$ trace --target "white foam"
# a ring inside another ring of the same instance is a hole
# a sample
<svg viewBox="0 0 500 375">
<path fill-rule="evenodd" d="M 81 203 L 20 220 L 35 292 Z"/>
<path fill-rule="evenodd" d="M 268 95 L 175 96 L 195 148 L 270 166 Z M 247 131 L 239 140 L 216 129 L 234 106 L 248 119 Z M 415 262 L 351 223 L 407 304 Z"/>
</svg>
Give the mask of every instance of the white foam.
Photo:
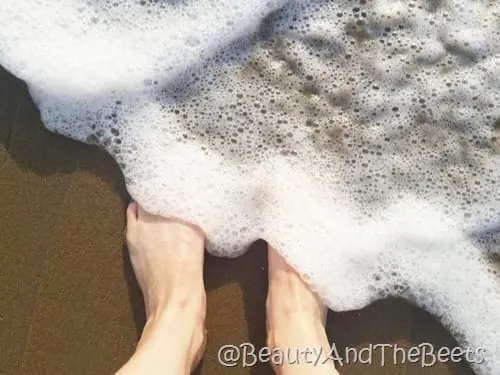
<svg viewBox="0 0 500 375">
<path fill-rule="evenodd" d="M 115 157 L 124 173 L 130 194 L 151 212 L 181 216 L 200 224 L 208 234 L 209 251 L 220 256 L 238 256 L 256 239 L 265 238 L 308 278 L 332 309 L 341 310 L 357 309 L 388 295 L 403 297 L 437 315 L 463 345 L 486 348 L 486 362 L 471 364 L 479 375 L 500 374 L 500 300 L 498 270 L 488 256 L 499 253 L 500 201 L 500 35 L 498 27 L 500 4 L 488 1 L 359 1 L 229 1 L 103 1 L 90 4 L 82 0 L 3 0 L 0 5 L 0 63 L 27 82 L 48 129 L 82 141 L 99 144 Z"/>
</svg>

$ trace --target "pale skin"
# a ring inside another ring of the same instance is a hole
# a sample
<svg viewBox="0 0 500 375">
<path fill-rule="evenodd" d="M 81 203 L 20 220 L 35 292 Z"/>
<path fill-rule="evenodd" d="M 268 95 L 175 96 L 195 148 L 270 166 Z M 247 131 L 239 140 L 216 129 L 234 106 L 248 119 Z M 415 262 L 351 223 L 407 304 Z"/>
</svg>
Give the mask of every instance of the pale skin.
<svg viewBox="0 0 500 375">
<path fill-rule="evenodd" d="M 156 216 L 148 213 L 136 203 L 131 203 L 127 210 L 127 229 L 126 234 L 131 262 L 143 295 L 146 309 L 146 324 L 134 354 L 126 364 L 118 371 L 116 375 L 186 375 L 196 368 L 203 355 L 206 341 L 205 319 L 206 315 L 206 293 L 203 280 L 203 271 L 205 236 L 203 229 L 179 219 Z M 269 246 L 268 265 L 269 286 L 266 306 L 267 316 L 267 344 L 270 349 L 298 350 L 323 348 L 325 359 L 315 365 L 309 361 L 273 366 L 274 371 L 281 375 L 338 375 L 333 362 L 327 359 L 329 348 L 325 327 L 327 309 L 318 297 L 275 249 Z"/>
</svg>

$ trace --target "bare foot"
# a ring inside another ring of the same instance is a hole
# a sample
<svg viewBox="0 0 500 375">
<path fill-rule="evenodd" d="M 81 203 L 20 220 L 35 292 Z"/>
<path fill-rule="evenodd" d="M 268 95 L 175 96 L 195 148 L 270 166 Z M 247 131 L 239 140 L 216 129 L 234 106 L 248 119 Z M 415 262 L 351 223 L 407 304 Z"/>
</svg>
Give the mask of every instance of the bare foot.
<svg viewBox="0 0 500 375">
<path fill-rule="evenodd" d="M 268 346 L 272 349 L 291 350 L 291 356 L 295 359 L 297 353 L 304 353 L 298 357 L 299 362 L 291 364 L 285 362 L 282 366 L 273 366 L 276 372 L 282 374 L 338 374 L 335 370 L 333 362 L 328 359 L 330 352 L 328 340 L 325 331 L 326 314 L 328 310 L 319 297 L 277 251 L 268 245 L 268 276 L 269 280 L 268 295 L 266 304 L 267 318 Z M 321 354 L 321 359 L 317 364 L 312 363 L 316 354 Z M 316 351 L 309 355 L 305 355 L 305 350 Z"/>
<path fill-rule="evenodd" d="M 127 228 L 126 235 L 131 262 L 138 282 L 142 291 L 145 303 L 147 322 L 137 352 L 143 347 L 152 346 L 151 341 L 175 340 L 176 350 L 185 351 L 178 356 L 184 356 L 189 368 L 188 372 L 197 365 L 203 354 L 206 340 L 205 328 L 206 306 L 206 295 L 203 279 L 203 268 L 205 235 L 201 229 L 181 220 L 153 215 L 145 211 L 137 203 L 131 203 L 127 210 Z M 171 352 L 163 355 L 176 356 Z M 175 332 L 179 332 L 179 337 L 175 337 Z"/>
</svg>

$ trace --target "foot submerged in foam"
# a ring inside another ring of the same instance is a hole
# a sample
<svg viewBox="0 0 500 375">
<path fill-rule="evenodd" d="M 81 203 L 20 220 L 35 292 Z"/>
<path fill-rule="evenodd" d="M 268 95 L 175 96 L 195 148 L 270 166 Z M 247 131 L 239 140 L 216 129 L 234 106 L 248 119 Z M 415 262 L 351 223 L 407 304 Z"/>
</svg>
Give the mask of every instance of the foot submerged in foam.
<svg viewBox="0 0 500 375">
<path fill-rule="evenodd" d="M 181 335 L 187 335 L 176 342 L 178 353 L 187 353 L 185 360 L 187 369 L 195 368 L 203 354 L 206 341 L 205 325 L 206 307 L 206 295 L 203 279 L 203 268 L 205 235 L 200 228 L 177 219 L 158 216 L 149 213 L 136 203 L 131 203 L 127 210 L 127 229 L 126 234 L 130 257 L 136 277 L 142 291 L 145 304 L 147 321 L 143 336 L 148 335 L 148 328 L 153 332 L 159 331 L 155 327 L 159 325 L 171 332 L 182 327 Z M 141 341 L 137 347 L 140 351 Z"/>
<path fill-rule="evenodd" d="M 267 345 L 272 350 L 290 351 L 290 359 L 295 363 L 287 363 L 286 354 L 281 367 L 273 363 L 276 372 L 284 374 L 338 374 L 335 369 L 333 361 L 329 360 L 330 349 L 325 330 L 326 317 L 328 309 L 317 294 L 312 291 L 310 287 L 276 250 L 268 246 L 268 274 L 269 280 L 268 295 L 266 304 L 268 340 Z M 311 363 L 317 353 L 321 353 L 321 360 L 316 364 Z M 305 350 L 316 351 L 306 357 Z"/>
</svg>

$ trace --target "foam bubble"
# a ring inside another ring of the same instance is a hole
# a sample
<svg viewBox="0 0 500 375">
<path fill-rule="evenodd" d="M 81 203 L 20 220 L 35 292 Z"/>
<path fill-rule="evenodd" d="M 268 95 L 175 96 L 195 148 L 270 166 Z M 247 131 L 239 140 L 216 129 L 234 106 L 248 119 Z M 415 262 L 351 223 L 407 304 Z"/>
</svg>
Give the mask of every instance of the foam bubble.
<svg viewBox="0 0 500 375">
<path fill-rule="evenodd" d="M 233 0 L 88 2 L 81 0 L 4 0 L 0 5 L 0 63 L 27 82 L 48 129 L 82 141 L 100 145 L 116 159 L 124 173 L 129 193 L 151 212 L 181 216 L 201 225 L 208 234 L 208 251 L 220 256 L 238 256 L 257 238 L 265 238 L 304 274 L 333 310 L 357 309 L 385 296 L 401 296 L 435 314 L 463 345 L 486 348 L 484 363 L 471 363 L 479 375 L 494 375 L 500 372 L 499 318 L 500 306 L 498 271 L 500 208 L 500 41 L 498 28 L 499 4 L 491 1 L 352 1 L 239 1 Z"/>
</svg>

